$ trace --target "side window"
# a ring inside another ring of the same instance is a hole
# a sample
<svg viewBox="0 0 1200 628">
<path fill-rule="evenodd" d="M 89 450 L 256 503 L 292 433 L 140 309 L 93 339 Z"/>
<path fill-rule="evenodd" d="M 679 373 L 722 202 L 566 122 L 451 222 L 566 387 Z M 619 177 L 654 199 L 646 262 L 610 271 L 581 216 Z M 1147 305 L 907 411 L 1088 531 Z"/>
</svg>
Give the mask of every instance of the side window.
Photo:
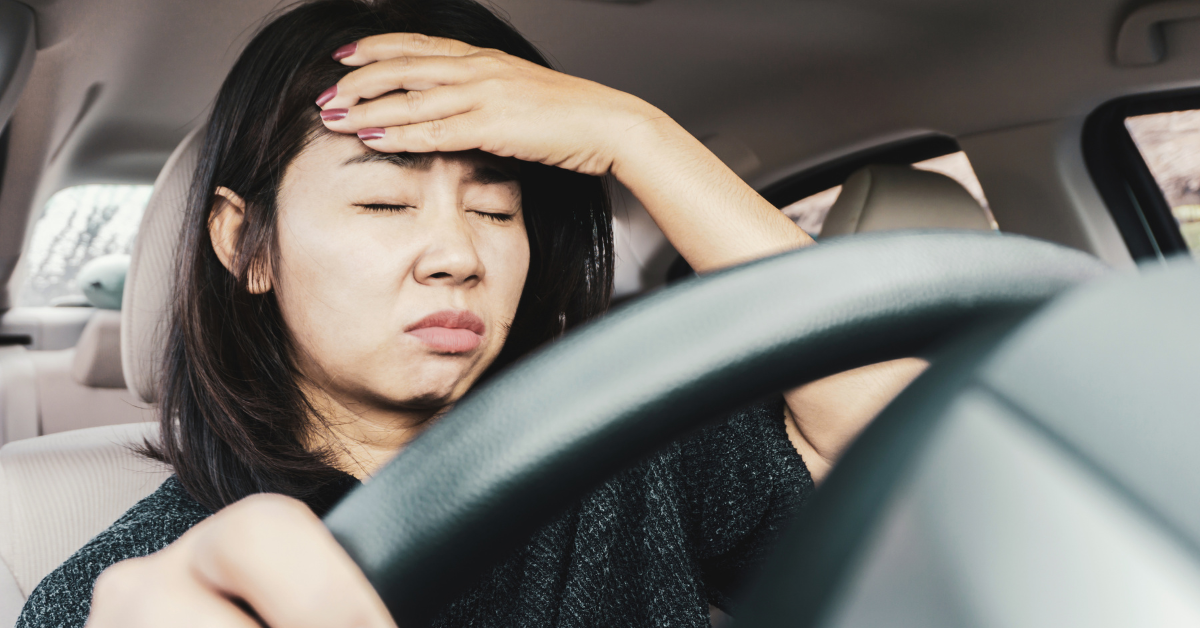
<svg viewBox="0 0 1200 628">
<path fill-rule="evenodd" d="M 74 280 L 80 268 L 91 260 L 105 255 L 129 253 L 152 189 L 151 185 L 82 185 L 61 190 L 52 196 L 35 224 L 25 253 L 23 282 L 17 293 L 17 304 L 24 306 L 75 305 L 84 303 L 83 293 Z"/>
<path fill-rule="evenodd" d="M 1124 119 L 1124 124 L 1160 190 L 1187 246 L 1194 257 L 1200 258 L 1200 109 L 1128 116 Z"/>
<path fill-rule="evenodd" d="M 914 168 L 940 173 L 954 179 L 970 193 L 991 216 L 990 208 L 981 186 L 965 153 L 961 151 L 957 151 L 937 157 L 911 162 Z M 841 185 L 835 185 L 826 189 L 784 206 L 780 209 L 810 235 L 818 236 L 825 219 L 841 191 Z M 872 163 L 869 158 L 862 163 Z M 992 222 L 995 227 L 994 217 Z"/>
</svg>

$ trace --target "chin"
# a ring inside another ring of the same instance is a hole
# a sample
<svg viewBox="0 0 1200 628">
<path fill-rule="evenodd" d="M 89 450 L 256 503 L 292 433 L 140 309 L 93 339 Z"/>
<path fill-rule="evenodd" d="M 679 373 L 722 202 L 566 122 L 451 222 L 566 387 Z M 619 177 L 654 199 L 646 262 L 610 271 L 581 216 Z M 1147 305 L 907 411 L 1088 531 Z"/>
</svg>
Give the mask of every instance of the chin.
<svg viewBox="0 0 1200 628">
<path fill-rule="evenodd" d="M 457 377 L 448 377 L 441 381 L 414 382 L 410 379 L 400 378 L 382 383 L 372 391 L 372 395 L 380 405 L 401 410 L 437 410 L 453 403 L 462 395 L 461 374 Z M 402 386 L 395 386 L 395 382 L 401 382 Z"/>
</svg>

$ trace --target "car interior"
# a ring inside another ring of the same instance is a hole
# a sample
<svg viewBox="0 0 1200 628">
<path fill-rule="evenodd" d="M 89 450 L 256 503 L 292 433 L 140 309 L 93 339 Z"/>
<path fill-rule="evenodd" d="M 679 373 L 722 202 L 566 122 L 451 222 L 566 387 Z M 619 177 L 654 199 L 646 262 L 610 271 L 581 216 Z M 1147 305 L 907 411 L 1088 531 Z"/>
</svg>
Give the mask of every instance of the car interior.
<svg viewBox="0 0 1200 628">
<path fill-rule="evenodd" d="M 818 242 L 818 246 L 697 278 L 630 193 L 615 186 L 616 281 L 612 314 L 488 384 L 330 514 L 327 523 L 406 625 L 427 622 L 438 604 L 573 497 L 715 414 L 785 387 L 892 357 L 927 355 L 935 366 L 886 410 L 852 447 L 777 551 L 737 626 L 1200 625 L 1200 476 L 1186 445 L 1197 440 L 1193 391 L 1200 367 L 1195 316 L 1200 287 L 1192 256 L 1200 252 L 1200 0 L 742 0 L 496 0 L 492 5 L 565 71 L 635 94 L 670 114 Z M 128 447 L 154 435 L 156 363 L 170 298 L 173 257 L 206 111 L 223 77 L 256 27 L 288 4 L 262 0 L 0 0 L 0 328 L 0 625 L 10 625 L 38 581 L 171 474 Z M 605 404 L 585 405 L 570 393 L 586 381 L 611 394 Z M 529 423 L 525 407 L 559 406 L 554 425 Z M 461 482 L 431 495 L 427 486 L 449 468 Z M 521 396 L 509 382 L 536 376 L 545 389 Z M 702 337 L 689 371 L 671 359 Z M 491 460 L 481 442 L 502 442 L 510 458 Z"/>
</svg>

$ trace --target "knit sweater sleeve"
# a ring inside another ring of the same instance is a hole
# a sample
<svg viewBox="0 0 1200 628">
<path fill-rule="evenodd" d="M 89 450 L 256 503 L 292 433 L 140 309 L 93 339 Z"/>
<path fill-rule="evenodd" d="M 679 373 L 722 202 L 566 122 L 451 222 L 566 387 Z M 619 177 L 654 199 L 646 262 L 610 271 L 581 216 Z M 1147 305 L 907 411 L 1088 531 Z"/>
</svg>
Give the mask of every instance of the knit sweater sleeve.
<svg viewBox="0 0 1200 628">
<path fill-rule="evenodd" d="M 84 626 L 89 614 L 93 586 L 100 573 L 109 566 L 126 559 L 148 555 L 164 548 L 193 526 L 212 513 L 189 496 L 175 477 L 171 476 L 153 493 L 135 505 L 111 526 L 94 538 L 41 581 L 30 595 L 14 628 L 74 628 Z"/>
<path fill-rule="evenodd" d="M 681 481 L 687 502 L 685 525 L 696 557 L 699 561 L 709 602 L 729 612 L 731 599 L 767 556 L 775 540 L 798 509 L 806 503 L 815 488 L 806 466 L 787 436 L 781 396 L 741 410 L 682 444 L 680 462 Z"/>
</svg>

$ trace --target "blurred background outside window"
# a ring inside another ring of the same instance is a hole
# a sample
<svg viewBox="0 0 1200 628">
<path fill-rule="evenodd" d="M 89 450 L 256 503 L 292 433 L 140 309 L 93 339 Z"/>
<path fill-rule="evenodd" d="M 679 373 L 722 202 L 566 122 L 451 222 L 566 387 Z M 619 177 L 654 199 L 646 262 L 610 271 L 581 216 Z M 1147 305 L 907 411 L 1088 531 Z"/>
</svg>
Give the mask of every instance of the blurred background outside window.
<svg viewBox="0 0 1200 628">
<path fill-rule="evenodd" d="M 34 226 L 24 262 L 24 278 L 17 292 L 17 304 L 23 306 L 82 305 L 87 302 L 75 280 L 80 268 L 90 260 L 104 255 L 129 254 L 153 185 L 82 185 L 61 190 L 51 197 Z"/>
<path fill-rule="evenodd" d="M 1162 191 L 1192 255 L 1200 260 L 1200 110 L 1188 110 L 1128 117 L 1125 121 L 1125 125 Z"/>
<path fill-rule="evenodd" d="M 961 151 L 912 164 L 913 168 L 940 173 L 954 179 L 968 191 L 980 204 L 988 214 L 995 229 L 996 225 L 981 186 L 965 153 Z M 782 208 L 783 213 L 788 216 L 810 235 L 818 236 L 826 216 L 842 190 L 839 185 L 802 199 Z"/>
</svg>

